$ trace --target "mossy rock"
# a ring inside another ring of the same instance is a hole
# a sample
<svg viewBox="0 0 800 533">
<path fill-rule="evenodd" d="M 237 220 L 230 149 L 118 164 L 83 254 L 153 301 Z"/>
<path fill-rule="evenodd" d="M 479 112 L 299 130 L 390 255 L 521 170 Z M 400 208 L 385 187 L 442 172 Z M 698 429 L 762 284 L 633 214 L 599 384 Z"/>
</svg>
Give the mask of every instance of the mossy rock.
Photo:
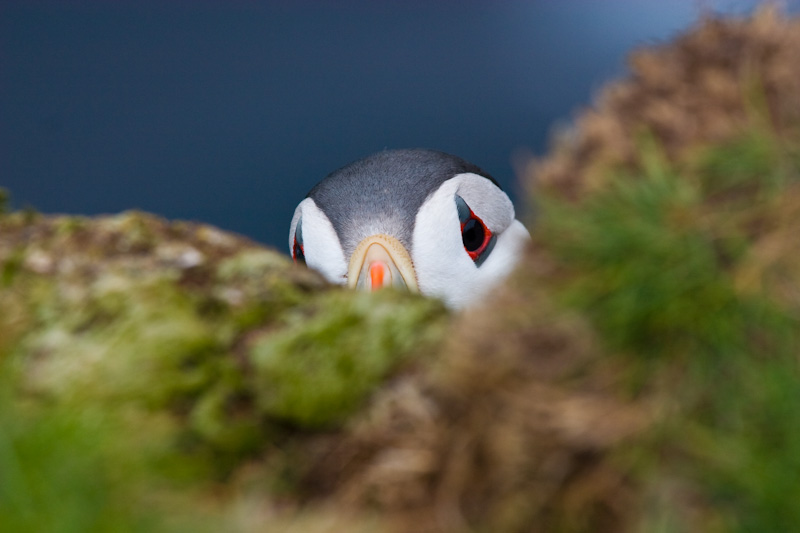
<svg viewBox="0 0 800 533">
<path fill-rule="evenodd" d="M 7 446 L 27 448 L 28 431 L 50 431 L 53 408 L 82 428 L 92 427 L 104 444 L 97 453 L 108 461 L 130 463 L 139 476 L 157 484 L 187 483 L 210 486 L 234 475 L 249 463 L 274 457 L 276 443 L 301 442 L 313 436 L 315 428 L 334 429 L 360 408 L 376 387 L 435 343 L 446 315 L 442 304 L 418 297 L 391 293 L 361 295 L 326 285 L 318 275 L 294 264 L 286 256 L 206 225 L 168 221 L 133 211 L 112 217 L 51 217 L 28 213 L 10 213 L 0 217 L 0 263 L 4 274 L 0 297 L 0 365 L 4 386 L 15 392 L 6 399 L 0 424 L 11 429 L 20 412 L 32 417 Z M 36 458 L 23 455 L 17 468 L 36 476 Z M 56 505 L 31 493 L 25 505 Z M 14 478 L 1 494 L 14 492 L 23 478 Z M 86 513 L 101 513 L 100 504 L 87 501 Z M 89 457 L 87 464 L 104 463 Z"/>
</svg>

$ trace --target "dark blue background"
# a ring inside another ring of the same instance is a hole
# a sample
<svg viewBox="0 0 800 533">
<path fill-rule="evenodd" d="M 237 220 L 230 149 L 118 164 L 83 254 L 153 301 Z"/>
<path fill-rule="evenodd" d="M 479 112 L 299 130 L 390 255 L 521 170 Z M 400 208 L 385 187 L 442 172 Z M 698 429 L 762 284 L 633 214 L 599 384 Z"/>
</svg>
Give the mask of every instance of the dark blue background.
<svg viewBox="0 0 800 533">
<path fill-rule="evenodd" d="M 658 44 L 691 26 L 704 9 L 740 13 L 750 10 L 756 1 L 638 0 L 443 1 L 281 2 L 208 1 L 176 2 L 49 2 L 4 0 L 0 5 L 0 186 L 10 189 L 15 206 L 31 205 L 43 211 L 94 214 L 139 208 L 173 218 L 202 220 L 284 249 L 291 213 L 310 187 L 329 172 L 353 160 L 387 147 L 430 147 L 457 154 L 489 170 L 521 204 L 511 163 L 518 150 L 543 154 L 550 130 L 589 102 L 605 80 L 624 73 L 625 56 L 633 46 Z M 795 12 L 800 1 L 788 2 Z"/>
</svg>

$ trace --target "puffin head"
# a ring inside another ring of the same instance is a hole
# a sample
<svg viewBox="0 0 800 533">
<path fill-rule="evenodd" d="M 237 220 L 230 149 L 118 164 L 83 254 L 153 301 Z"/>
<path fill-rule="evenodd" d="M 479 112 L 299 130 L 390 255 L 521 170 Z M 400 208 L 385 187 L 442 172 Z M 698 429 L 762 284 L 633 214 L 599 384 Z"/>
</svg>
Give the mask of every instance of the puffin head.
<svg viewBox="0 0 800 533">
<path fill-rule="evenodd" d="M 481 300 L 511 272 L 530 237 L 524 226 L 516 220 L 513 204 L 491 176 L 476 166 L 455 156 L 432 150 L 414 149 L 384 151 L 350 164 L 330 174 L 313 188 L 295 210 L 289 233 L 289 245 L 293 259 L 318 271 L 329 281 L 367 290 L 392 286 L 440 298 L 451 308 L 459 309 Z"/>
</svg>

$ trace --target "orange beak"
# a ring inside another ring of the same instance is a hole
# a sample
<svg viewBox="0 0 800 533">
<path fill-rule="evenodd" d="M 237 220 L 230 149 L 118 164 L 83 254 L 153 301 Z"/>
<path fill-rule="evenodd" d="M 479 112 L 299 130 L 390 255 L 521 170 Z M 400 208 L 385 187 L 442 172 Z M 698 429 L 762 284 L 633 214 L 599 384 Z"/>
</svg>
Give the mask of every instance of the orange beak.
<svg viewBox="0 0 800 533">
<path fill-rule="evenodd" d="M 383 287 L 386 273 L 389 268 L 387 264 L 377 260 L 370 264 L 369 269 L 371 284 L 371 290 L 376 290 Z"/>
<path fill-rule="evenodd" d="M 348 273 L 348 286 L 362 290 L 377 290 L 384 287 L 393 287 L 418 293 L 415 271 L 409 253 L 398 240 L 388 235 L 380 234 L 365 238 L 357 247 L 351 257 Z"/>
</svg>

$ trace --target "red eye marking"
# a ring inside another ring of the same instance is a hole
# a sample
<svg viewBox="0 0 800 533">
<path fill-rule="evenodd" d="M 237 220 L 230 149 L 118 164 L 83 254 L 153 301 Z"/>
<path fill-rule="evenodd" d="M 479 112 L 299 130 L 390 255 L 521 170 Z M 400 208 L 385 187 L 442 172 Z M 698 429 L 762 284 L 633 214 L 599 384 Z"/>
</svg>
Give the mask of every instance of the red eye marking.
<svg viewBox="0 0 800 533">
<path fill-rule="evenodd" d="M 462 240 L 465 250 L 478 267 L 480 266 L 489 254 L 496 242 L 496 238 L 482 220 L 477 216 L 460 196 L 456 195 L 455 198 L 461 226 Z"/>
<path fill-rule="evenodd" d="M 295 238 L 292 253 L 295 263 L 301 264 L 305 264 L 305 259 L 304 248 L 302 244 L 298 243 L 296 236 Z"/>
<path fill-rule="evenodd" d="M 292 256 L 295 262 L 299 264 L 306 264 L 303 242 L 302 225 L 302 217 L 300 217 L 297 222 L 296 226 L 294 239 L 292 249 Z"/>
</svg>

